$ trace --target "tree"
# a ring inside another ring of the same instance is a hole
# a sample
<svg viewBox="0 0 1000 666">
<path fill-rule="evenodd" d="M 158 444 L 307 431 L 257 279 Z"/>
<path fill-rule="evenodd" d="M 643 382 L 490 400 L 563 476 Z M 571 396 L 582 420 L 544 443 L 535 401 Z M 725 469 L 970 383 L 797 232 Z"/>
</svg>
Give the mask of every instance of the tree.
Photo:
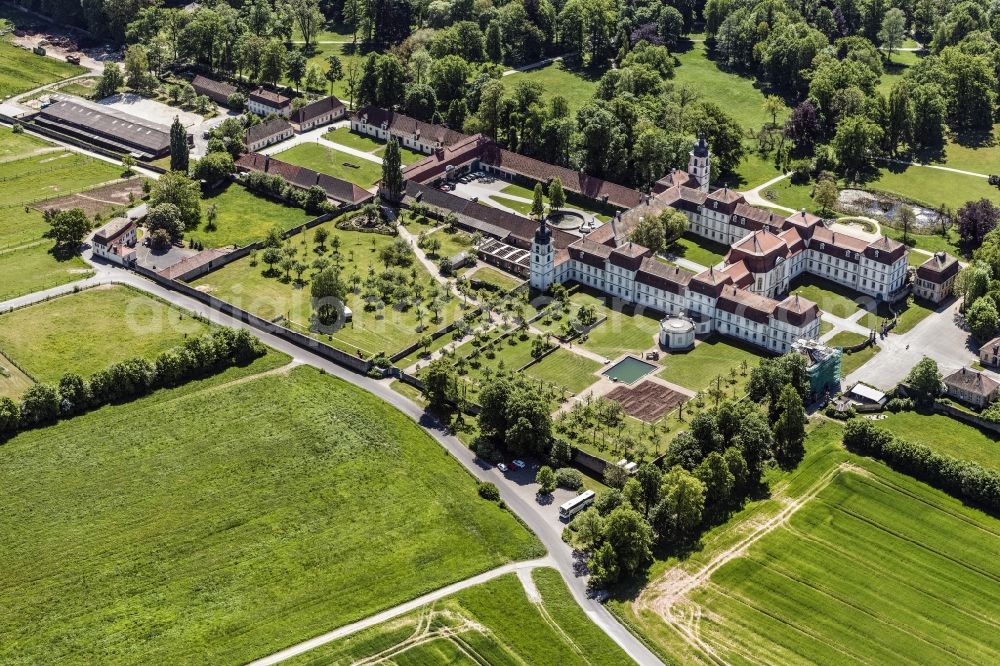
<svg viewBox="0 0 1000 666">
<path fill-rule="evenodd" d="M 291 7 L 296 21 L 302 35 L 306 50 L 310 49 L 313 40 L 325 22 L 325 18 L 321 12 L 317 0 L 291 0 Z"/>
<path fill-rule="evenodd" d="M 785 111 L 785 105 L 782 99 L 775 95 L 769 95 L 764 98 L 763 110 L 772 117 L 771 127 L 778 127 L 776 119 L 777 115 Z"/>
<path fill-rule="evenodd" d="M 15 433 L 19 427 L 21 419 L 20 408 L 18 404 L 12 399 L 8 397 L 0 397 L 0 439 L 5 438 Z"/>
<path fill-rule="evenodd" d="M 942 386 L 942 376 L 935 361 L 928 357 L 923 357 L 911 370 L 907 376 L 905 382 L 912 391 L 917 401 L 922 404 L 929 404 L 940 394 Z"/>
<path fill-rule="evenodd" d="M 649 249 L 655 254 L 661 253 L 666 248 L 666 239 L 664 227 L 659 217 L 650 215 L 642 217 L 629 234 L 629 240 Z"/>
<path fill-rule="evenodd" d="M 134 169 L 136 165 L 136 159 L 130 154 L 127 153 L 122 156 L 122 161 L 123 173 L 126 178 L 131 177 L 134 173 Z"/>
<path fill-rule="evenodd" d="M 984 197 L 982 200 L 967 202 L 958 212 L 958 229 L 962 242 L 978 248 L 987 233 L 996 228 L 1000 219 L 1000 208 Z"/>
<path fill-rule="evenodd" d="M 539 493 L 543 495 L 549 495 L 556 489 L 556 476 L 553 470 L 548 465 L 543 465 L 538 470 L 534 481 L 540 485 Z"/>
<path fill-rule="evenodd" d="M 615 556 L 619 574 L 632 575 L 645 568 L 652 560 L 652 532 L 648 524 L 637 511 L 624 505 L 613 510 L 605 521 L 603 540 L 610 545 Z"/>
<path fill-rule="evenodd" d="M 550 208 L 554 210 L 563 208 L 566 204 L 566 198 L 560 177 L 554 177 L 549 184 L 548 189 L 548 196 Z"/>
<path fill-rule="evenodd" d="M 818 181 L 814 189 L 813 201 L 817 206 L 821 214 L 826 215 L 832 214 L 839 200 L 839 193 L 834 180 L 824 178 Z"/>
<path fill-rule="evenodd" d="M 805 414 L 801 397 L 792 385 L 786 384 L 783 388 L 779 397 L 777 408 L 778 418 L 774 425 L 774 451 L 777 458 L 783 462 L 788 463 L 801 457 L 806 433 L 807 418 Z"/>
<path fill-rule="evenodd" d="M 660 500 L 651 512 L 651 522 L 655 529 L 660 542 L 685 542 L 693 536 L 696 528 L 701 522 L 705 504 L 706 485 L 689 472 L 678 466 L 673 468 L 663 476 Z"/>
<path fill-rule="evenodd" d="M 286 55 L 285 68 L 288 78 L 295 83 L 296 90 L 300 88 L 302 80 L 305 77 L 307 68 L 307 60 L 301 51 L 293 50 Z"/>
<path fill-rule="evenodd" d="M 330 86 L 330 94 L 333 95 L 333 86 L 335 82 L 341 80 L 344 75 L 343 67 L 340 58 L 335 54 L 328 56 L 327 61 L 328 65 L 325 73 L 325 77 Z"/>
<path fill-rule="evenodd" d="M 55 240 L 55 254 L 62 256 L 69 256 L 77 253 L 84 239 L 91 229 L 91 224 L 84 211 L 78 207 L 70 210 L 56 212 L 46 216 L 50 228 L 46 233 L 47 237 Z"/>
<path fill-rule="evenodd" d="M 134 90 L 139 91 L 146 91 L 150 86 L 149 63 L 146 50 L 141 44 L 133 44 L 128 47 L 125 53 L 124 68 L 128 86 Z"/>
<path fill-rule="evenodd" d="M 180 222 L 182 226 L 181 231 L 196 228 L 200 220 L 201 213 L 200 204 L 200 188 L 197 182 L 188 177 L 185 173 L 178 171 L 171 171 L 162 175 L 153 185 L 150 192 L 149 206 L 152 208 L 164 203 L 172 204 L 177 207 Z"/>
<path fill-rule="evenodd" d="M 431 362 L 426 368 L 422 377 L 424 386 L 423 393 L 427 399 L 431 408 L 439 412 L 443 412 L 456 401 L 457 379 L 452 362 L 448 358 L 440 357 Z"/>
<path fill-rule="evenodd" d="M 893 8 L 886 12 L 881 24 L 881 28 L 877 36 L 885 49 L 888 53 L 888 60 L 891 61 L 891 57 L 896 48 L 901 45 L 905 36 L 906 20 L 906 16 L 902 10 L 894 6 Z"/>
<path fill-rule="evenodd" d="M 842 120 L 838 126 L 832 144 L 840 170 L 848 180 L 856 180 L 861 173 L 869 166 L 871 159 L 876 153 L 883 136 L 883 130 L 876 124 L 863 116 L 851 116 Z"/>
<path fill-rule="evenodd" d="M 195 179 L 202 180 L 208 183 L 216 183 L 221 181 L 228 177 L 235 172 L 235 164 L 233 158 L 228 152 L 220 151 L 208 153 L 203 159 L 197 161 L 193 170 L 193 175 Z"/>
<path fill-rule="evenodd" d="M 965 321 L 971 333 L 976 340 L 982 343 L 995 336 L 1000 320 L 996 305 L 992 298 L 982 297 L 975 301 L 965 312 Z"/>
<path fill-rule="evenodd" d="M 89 400 L 89 395 L 88 388 L 82 377 L 74 373 L 65 373 L 60 379 L 58 390 L 60 401 L 60 411 L 64 414 L 74 414 L 82 412 L 87 407 Z"/>
<path fill-rule="evenodd" d="M 29 427 L 52 422 L 58 418 L 60 402 L 56 389 L 46 384 L 36 383 L 28 387 L 22 395 L 20 409 L 22 425 Z"/>
<path fill-rule="evenodd" d="M 907 243 L 909 239 L 909 232 L 916 221 L 916 216 L 912 208 L 906 204 L 899 205 L 896 215 L 896 221 L 903 232 L 903 242 Z"/>
<path fill-rule="evenodd" d="M 572 545 L 584 551 L 590 551 L 601 541 L 604 530 L 604 520 L 595 507 L 589 507 L 576 516 L 572 522 L 573 532 Z"/>
<path fill-rule="evenodd" d="M 668 208 L 661 213 L 659 217 L 664 229 L 664 246 L 668 247 L 677 241 L 683 234 L 687 228 L 688 223 L 688 219 L 686 215 L 678 210 L 672 208 Z"/>
<path fill-rule="evenodd" d="M 189 150 L 186 130 L 176 115 L 170 128 L 170 167 L 172 171 L 176 171 L 187 173 L 189 166 Z"/>
<path fill-rule="evenodd" d="M 822 129 L 816 107 L 812 102 L 806 100 L 798 105 L 793 111 L 785 126 L 785 136 L 792 140 L 797 150 L 803 153 L 810 153 L 821 135 Z"/>
<path fill-rule="evenodd" d="M 261 66 L 260 77 L 262 82 L 274 85 L 281 79 L 285 71 L 287 50 L 283 43 L 276 39 L 271 39 L 265 45 L 261 54 Z"/>
<path fill-rule="evenodd" d="M 383 156 L 380 192 L 385 199 L 391 202 L 397 202 L 401 200 L 404 186 L 400 149 L 398 143 L 395 138 L 391 138 Z"/>
<path fill-rule="evenodd" d="M 325 326 L 333 325 L 340 317 L 343 311 L 343 302 L 347 292 L 346 286 L 340 278 L 339 271 L 331 267 L 322 271 L 313 278 L 310 288 L 313 309 L 316 313 L 318 321 Z"/>
<path fill-rule="evenodd" d="M 97 98 L 104 98 L 116 94 L 121 89 L 125 82 L 122 72 L 118 64 L 114 62 L 105 62 L 102 76 L 96 87 L 95 94 Z"/>
<path fill-rule="evenodd" d="M 530 212 L 533 218 L 540 219 L 544 214 L 545 209 L 544 200 L 544 192 L 541 183 L 536 183 L 534 188 L 533 195 L 532 204 Z"/>
<path fill-rule="evenodd" d="M 533 385 L 528 385 L 520 379 L 497 374 L 485 382 L 479 397 L 481 409 L 478 419 L 480 434 L 498 446 L 506 446 L 513 454 L 524 454 L 543 451 L 547 447 L 551 438 L 551 417 L 547 402 Z"/>
<path fill-rule="evenodd" d="M 151 235 L 161 230 L 166 235 L 167 239 L 166 246 L 180 239 L 184 230 L 180 212 L 176 205 L 167 202 L 154 205 L 150 207 L 145 220 L 145 224 Z"/>
<path fill-rule="evenodd" d="M 736 479 L 726 460 L 722 454 L 716 451 L 711 451 L 694 470 L 694 475 L 704 486 L 704 503 L 710 506 L 719 507 L 726 506 L 732 497 L 736 486 Z"/>
</svg>

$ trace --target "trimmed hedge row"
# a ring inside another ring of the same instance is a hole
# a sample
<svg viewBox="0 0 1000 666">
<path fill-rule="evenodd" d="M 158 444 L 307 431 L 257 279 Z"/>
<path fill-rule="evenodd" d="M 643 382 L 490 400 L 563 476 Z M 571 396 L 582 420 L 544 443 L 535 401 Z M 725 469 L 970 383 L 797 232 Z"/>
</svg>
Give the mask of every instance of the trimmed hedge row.
<svg viewBox="0 0 1000 666">
<path fill-rule="evenodd" d="M 109 404 L 128 402 L 160 388 L 177 386 L 190 380 L 213 374 L 235 365 L 244 365 L 265 354 L 267 349 L 245 329 L 218 328 L 203 336 L 186 340 L 182 345 L 164 351 L 152 363 L 142 358 L 126 359 L 97 372 L 87 381 L 74 373 L 64 373 L 57 386 L 39 383 L 25 390 L 19 403 L 7 398 L 0 398 L 0 438 L 11 436 L 19 431 L 51 423 L 60 418 L 67 418 Z"/>
<path fill-rule="evenodd" d="M 907 474 L 949 493 L 958 498 L 975 504 L 994 514 L 1000 513 L 1000 474 L 984 468 L 976 463 L 938 453 L 924 445 L 905 441 L 874 425 L 872 421 L 864 419 L 853 419 L 845 425 L 844 444 L 850 450 L 877 458 L 897 471 Z"/>
</svg>

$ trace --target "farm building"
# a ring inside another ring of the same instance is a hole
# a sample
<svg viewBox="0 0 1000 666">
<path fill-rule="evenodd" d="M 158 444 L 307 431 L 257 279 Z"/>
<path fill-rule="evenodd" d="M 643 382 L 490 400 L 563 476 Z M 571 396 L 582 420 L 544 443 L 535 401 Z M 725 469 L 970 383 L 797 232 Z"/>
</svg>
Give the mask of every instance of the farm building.
<svg viewBox="0 0 1000 666">
<path fill-rule="evenodd" d="M 292 112 L 290 119 L 297 131 L 301 132 L 330 123 L 345 116 L 347 112 L 346 106 L 338 99 L 332 96 L 328 96 L 310 103 Z"/>
<path fill-rule="evenodd" d="M 228 104 L 228 98 L 239 90 L 236 87 L 228 83 L 217 81 L 200 75 L 196 75 L 191 84 L 197 94 L 205 96 L 218 104 L 225 106 Z"/>
<path fill-rule="evenodd" d="M 104 148 L 118 152 L 130 153 L 141 159 L 153 160 L 168 155 L 170 147 L 169 128 L 100 105 L 88 103 L 75 98 L 57 101 L 43 108 L 34 122 L 40 125 Z M 193 139 L 189 134 L 188 141 L 192 143 Z"/>
<path fill-rule="evenodd" d="M 114 218 L 101 227 L 93 234 L 92 241 L 94 255 L 121 264 L 130 264 L 135 262 L 135 252 L 134 248 L 137 238 L 136 226 L 134 220 L 123 218 Z"/>
<path fill-rule="evenodd" d="M 291 112 L 291 100 L 287 97 L 276 92 L 270 91 L 262 87 L 258 87 L 248 95 L 248 108 L 250 112 L 259 115 L 264 116 L 274 113 L 281 115 L 287 118 Z"/>
<path fill-rule="evenodd" d="M 249 151 L 256 151 L 273 144 L 289 138 L 294 134 L 291 124 L 282 118 L 273 118 L 249 128 L 246 132 L 245 144 Z"/>
<path fill-rule="evenodd" d="M 982 408 L 988 406 L 996 396 L 1000 388 L 1000 384 L 983 373 L 964 367 L 944 378 L 945 393 L 956 400 Z"/>
</svg>

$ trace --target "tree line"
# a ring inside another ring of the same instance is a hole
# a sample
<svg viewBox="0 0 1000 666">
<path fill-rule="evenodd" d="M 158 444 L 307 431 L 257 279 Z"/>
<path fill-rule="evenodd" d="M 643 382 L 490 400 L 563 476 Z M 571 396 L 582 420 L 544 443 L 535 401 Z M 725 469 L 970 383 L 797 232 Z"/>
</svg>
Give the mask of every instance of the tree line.
<svg viewBox="0 0 1000 666">
<path fill-rule="evenodd" d="M 209 334 L 187 339 L 183 344 L 160 353 L 152 362 L 136 357 L 117 362 L 95 373 L 87 380 L 72 372 L 64 373 L 56 386 L 38 382 L 25 390 L 18 402 L 8 397 L 0 397 L 0 438 L 11 437 L 19 431 L 50 424 L 61 418 L 69 418 L 104 405 L 128 402 L 160 388 L 176 387 L 188 381 L 220 372 L 228 367 L 245 365 L 266 353 L 266 348 L 245 329 L 214 328 Z"/>
</svg>

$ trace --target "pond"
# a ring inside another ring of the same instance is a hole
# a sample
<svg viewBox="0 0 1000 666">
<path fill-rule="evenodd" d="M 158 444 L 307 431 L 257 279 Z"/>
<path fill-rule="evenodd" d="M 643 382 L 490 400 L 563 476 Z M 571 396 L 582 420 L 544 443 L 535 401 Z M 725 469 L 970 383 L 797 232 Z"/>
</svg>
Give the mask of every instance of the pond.
<svg viewBox="0 0 1000 666">
<path fill-rule="evenodd" d="M 657 369 L 657 366 L 643 361 L 637 358 L 631 356 L 627 356 L 617 363 L 603 372 L 603 375 L 615 381 L 630 385 L 644 376 Z"/>
<path fill-rule="evenodd" d="M 891 221 L 895 219 L 898 209 L 904 202 L 894 198 L 867 191 L 854 189 L 844 189 L 839 192 L 839 204 L 843 208 L 860 215 L 884 219 Z M 913 204 L 909 204 L 916 217 L 915 227 L 931 227 L 938 224 L 938 216 L 936 211 Z"/>
</svg>

